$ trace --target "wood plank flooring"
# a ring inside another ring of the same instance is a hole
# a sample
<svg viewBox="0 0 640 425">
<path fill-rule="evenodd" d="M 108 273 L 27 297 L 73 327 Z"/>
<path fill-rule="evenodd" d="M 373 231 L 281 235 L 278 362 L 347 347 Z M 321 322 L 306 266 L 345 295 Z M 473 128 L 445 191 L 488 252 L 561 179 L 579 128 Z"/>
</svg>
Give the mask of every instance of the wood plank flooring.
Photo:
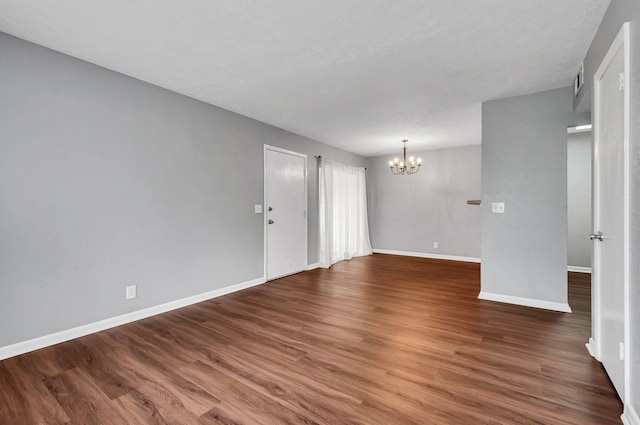
<svg viewBox="0 0 640 425">
<path fill-rule="evenodd" d="M 328 270 L 315 270 L 279 279 L 264 285 L 0 362 L 0 424 L 201 424 L 620 424 L 621 404 L 600 364 L 591 358 L 583 347 L 590 334 L 590 286 L 586 275 L 570 274 L 570 303 L 574 311 L 572 315 L 478 300 L 480 265 L 378 254 L 338 264 Z"/>
</svg>

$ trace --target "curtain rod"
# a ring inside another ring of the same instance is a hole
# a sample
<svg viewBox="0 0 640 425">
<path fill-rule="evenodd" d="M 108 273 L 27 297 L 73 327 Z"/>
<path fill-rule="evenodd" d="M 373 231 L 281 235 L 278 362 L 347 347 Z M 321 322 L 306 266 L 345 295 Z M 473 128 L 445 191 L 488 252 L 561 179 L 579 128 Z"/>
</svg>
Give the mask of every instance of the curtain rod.
<svg viewBox="0 0 640 425">
<path fill-rule="evenodd" d="M 322 159 L 322 156 L 320 155 L 314 155 L 314 158 L 318 159 Z M 368 169 L 366 167 L 362 167 L 366 170 Z"/>
</svg>

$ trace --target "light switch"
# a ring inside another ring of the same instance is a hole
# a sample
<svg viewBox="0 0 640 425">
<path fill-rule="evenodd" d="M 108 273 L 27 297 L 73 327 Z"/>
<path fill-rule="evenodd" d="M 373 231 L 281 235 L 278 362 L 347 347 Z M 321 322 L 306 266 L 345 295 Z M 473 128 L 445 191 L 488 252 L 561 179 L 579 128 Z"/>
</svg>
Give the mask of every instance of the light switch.
<svg viewBox="0 0 640 425">
<path fill-rule="evenodd" d="M 255 206 L 254 204 L 255 214 L 261 214 L 262 212 L 262 205 L 260 204 L 256 204 Z"/>
<path fill-rule="evenodd" d="M 126 289 L 126 300 L 128 300 L 133 299 L 137 297 L 137 286 L 135 285 L 131 285 L 133 286 L 127 286 Z"/>
<path fill-rule="evenodd" d="M 504 213 L 505 211 L 505 206 L 504 202 L 499 202 L 501 203 L 492 203 L 492 213 Z"/>
</svg>

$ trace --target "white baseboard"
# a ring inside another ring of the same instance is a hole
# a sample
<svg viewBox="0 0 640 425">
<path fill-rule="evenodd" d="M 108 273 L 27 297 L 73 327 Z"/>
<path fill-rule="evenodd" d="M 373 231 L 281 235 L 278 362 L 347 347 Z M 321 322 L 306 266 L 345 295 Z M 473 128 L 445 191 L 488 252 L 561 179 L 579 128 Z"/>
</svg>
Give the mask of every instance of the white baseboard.
<svg viewBox="0 0 640 425">
<path fill-rule="evenodd" d="M 307 271 L 316 269 L 320 267 L 320 263 L 313 263 L 315 264 L 311 264 L 307 265 L 305 270 Z"/>
<path fill-rule="evenodd" d="M 499 302 L 543 309 L 571 313 L 572 311 L 568 303 L 561 303 L 543 300 L 511 296 L 509 295 L 498 294 L 481 291 L 478 296 L 479 299 Z"/>
<path fill-rule="evenodd" d="M 592 268 L 590 267 L 572 266 L 568 266 L 568 270 L 569 272 L 588 273 L 592 273 Z"/>
<path fill-rule="evenodd" d="M 178 300 L 140 310 L 62 331 L 25 341 L 2 347 L 0 347 L 0 360 L 2 360 L 32 351 L 112 328 L 190 305 L 259 285 L 265 283 L 265 278 L 261 277 L 253 280 L 236 284 Z"/>
<path fill-rule="evenodd" d="M 628 425 L 640 425 L 640 417 L 634 407 L 627 403 L 624 408 L 624 412 L 621 417 L 623 424 Z"/>
<path fill-rule="evenodd" d="M 479 263 L 481 262 L 481 259 L 476 257 L 471 257 L 448 255 L 427 253 L 413 252 L 391 250 L 379 249 L 373 249 L 373 253 L 387 254 L 394 255 L 407 256 L 424 258 L 439 259 L 457 261 Z"/>
<path fill-rule="evenodd" d="M 597 348 L 595 342 L 593 338 L 589 338 L 589 340 L 585 345 L 586 348 L 590 355 L 595 359 L 599 361 L 601 361 L 600 360 L 597 355 Z"/>
<path fill-rule="evenodd" d="M 415 252 L 380 249 L 373 249 L 373 253 L 407 256 L 426 258 L 450 260 L 468 262 L 481 263 L 481 258 L 473 257 L 459 256 L 439 254 Z M 588 273 L 592 273 L 592 269 L 590 267 L 572 266 L 568 266 L 568 272 Z M 308 267 L 314 266 L 312 264 Z M 311 268 L 306 269 L 310 270 Z"/>
</svg>

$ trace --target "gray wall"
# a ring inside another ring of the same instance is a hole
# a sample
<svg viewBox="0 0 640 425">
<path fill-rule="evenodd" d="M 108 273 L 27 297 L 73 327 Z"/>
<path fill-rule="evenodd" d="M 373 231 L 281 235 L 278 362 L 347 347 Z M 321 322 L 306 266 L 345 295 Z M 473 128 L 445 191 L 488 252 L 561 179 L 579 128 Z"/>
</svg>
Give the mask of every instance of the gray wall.
<svg viewBox="0 0 640 425">
<path fill-rule="evenodd" d="M 263 203 L 263 144 L 270 144 L 309 155 L 309 263 L 317 262 L 317 179 L 315 154 L 364 167 L 365 159 L 343 151 L 0 33 L 0 309 L 0 347 L 10 344 L 253 279 L 263 277 L 263 216 L 254 214 L 254 205 Z M 126 285 L 138 284 L 138 299 L 128 301 L 124 299 Z"/>
<path fill-rule="evenodd" d="M 601 24 L 585 59 L 585 84 L 589 84 L 576 103 L 588 102 L 588 109 L 592 103 L 593 92 L 591 88 L 594 74 L 624 22 L 631 22 L 631 52 L 630 61 L 631 75 L 627 76 L 630 82 L 631 108 L 630 112 L 631 122 L 630 146 L 631 170 L 630 191 L 630 308 L 631 339 L 629 343 L 630 357 L 630 381 L 629 406 L 635 410 L 636 414 L 640 414 L 640 334 L 637 330 L 637 325 L 640 321 L 640 53 L 640 0 L 613 0 L 610 5 Z"/>
<path fill-rule="evenodd" d="M 592 243 L 588 236 L 591 232 L 591 158 L 592 154 L 591 143 L 591 132 L 569 133 L 567 143 L 567 204 L 568 226 L 568 266 L 591 268 Z"/>
<path fill-rule="evenodd" d="M 480 198 L 480 168 L 481 150 L 479 145 L 466 147 L 418 152 L 409 151 L 412 156 L 423 158 L 423 166 L 419 173 L 411 176 L 395 176 L 389 171 L 388 162 L 394 155 L 369 158 L 367 162 L 368 206 L 371 242 L 374 249 L 380 249 L 480 258 L 480 207 L 466 204 L 467 200 Z M 433 249 L 433 242 L 439 242 L 439 249 Z"/>
<path fill-rule="evenodd" d="M 483 292 L 567 304 L 567 128 L 572 119 L 572 90 L 567 87 L 544 92 L 483 103 L 482 112 L 482 257 L 481 286 Z M 505 214 L 495 214 L 490 211 L 492 202 L 505 202 Z"/>
</svg>

